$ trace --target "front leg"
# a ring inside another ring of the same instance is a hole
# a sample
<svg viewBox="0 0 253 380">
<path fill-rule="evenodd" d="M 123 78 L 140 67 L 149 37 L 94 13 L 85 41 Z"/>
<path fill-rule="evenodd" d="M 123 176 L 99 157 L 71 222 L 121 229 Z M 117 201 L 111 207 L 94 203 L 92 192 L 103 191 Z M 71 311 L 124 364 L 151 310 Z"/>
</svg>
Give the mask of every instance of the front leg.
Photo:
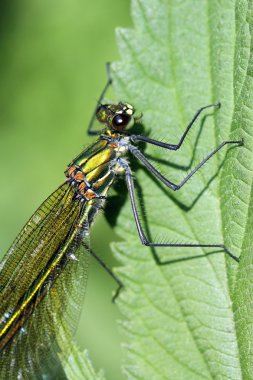
<svg viewBox="0 0 253 380">
<path fill-rule="evenodd" d="M 99 131 L 93 130 L 93 127 L 96 116 L 96 112 L 97 108 L 101 103 L 108 89 L 112 82 L 112 80 L 110 70 L 110 64 L 108 61 L 106 64 L 107 80 L 106 84 L 101 93 L 96 105 L 95 109 L 93 113 L 90 121 L 88 126 L 88 130 L 87 131 L 88 135 L 92 136 L 101 134 L 101 133 L 100 129 Z"/>
<path fill-rule="evenodd" d="M 184 141 L 188 133 L 196 120 L 202 112 L 204 110 L 211 107 L 220 107 L 220 103 L 215 103 L 200 108 L 196 113 L 190 122 L 182 136 L 178 144 L 170 144 L 166 143 L 153 139 L 149 138 L 145 136 L 138 135 L 134 135 L 130 136 L 130 140 L 134 143 L 140 141 L 141 141 L 161 147 L 170 150 L 177 150 L 180 148 Z"/>
</svg>

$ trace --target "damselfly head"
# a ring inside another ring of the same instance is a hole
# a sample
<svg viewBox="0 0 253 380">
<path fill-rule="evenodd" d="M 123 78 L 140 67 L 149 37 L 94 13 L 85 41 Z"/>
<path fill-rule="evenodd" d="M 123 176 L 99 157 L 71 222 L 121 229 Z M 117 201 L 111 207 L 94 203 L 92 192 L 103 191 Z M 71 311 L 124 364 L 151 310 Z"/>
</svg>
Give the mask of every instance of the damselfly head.
<svg viewBox="0 0 253 380">
<path fill-rule="evenodd" d="M 133 116 L 135 111 L 132 105 L 125 103 L 121 103 L 114 104 L 102 104 L 97 108 L 96 115 L 98 121 L 106 124 L 109 128 L 119 132 L 123 132 L 126 129 L 132 126 L 134 122 Z"/>
</svg>

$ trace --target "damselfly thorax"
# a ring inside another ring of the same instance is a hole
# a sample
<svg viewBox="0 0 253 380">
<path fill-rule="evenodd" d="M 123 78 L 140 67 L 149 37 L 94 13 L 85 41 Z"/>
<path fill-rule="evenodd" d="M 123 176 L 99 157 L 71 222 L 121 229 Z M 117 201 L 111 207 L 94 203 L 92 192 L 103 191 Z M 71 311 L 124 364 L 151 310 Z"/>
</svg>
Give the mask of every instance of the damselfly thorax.
<svg viewBox="0 0 253 380">
<path fill-rule="evenodd" d="M 105 197 L 111 185 L 115 179 L 115 175 L 122 175 L 128 166 L 127 160 L 125 159 L 128 151 L 129 137 L 122 136 L 118 133 L 113 133 L 109 130 L 106 130 L 101 136 L 95 144 L 81 153 L 69 166 L 65 173 L 67 177 L 67 182 L 71 184 L 76 190 L 77 195 L 75 196 L 83 202 L 96 198 L 101 198 Z"/>
</svg>

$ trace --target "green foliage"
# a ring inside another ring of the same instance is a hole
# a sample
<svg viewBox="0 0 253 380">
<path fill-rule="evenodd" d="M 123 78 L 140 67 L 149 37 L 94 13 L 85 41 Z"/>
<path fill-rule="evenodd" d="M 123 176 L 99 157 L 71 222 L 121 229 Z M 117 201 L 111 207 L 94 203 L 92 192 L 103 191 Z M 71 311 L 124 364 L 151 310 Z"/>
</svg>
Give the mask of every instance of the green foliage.
<svg viewBox="0 0 253 380">
<path fill-rule="evenodd" d="M 124 206 L 119 218 L 116 231 L 122 238 L 122 242 L 113 244 L 113 250 L 123 266 L 117 270 L 125 286 L 117 304 L 126 318 L 122 323 L 122 330 L 126 338 L 126 358 L 124 372 L 128 379 L 253 379 L 252 330 L 252 231 L 253 219 L 251 202 L 252 176 L 252 118 L 253 91 L 252 43 L 253 5 L 251 0 L 207 0 L 203 1 L 155 0 L 132 0 L 133 29 L 119 29 L 117 33 L 121 61 L 113 65 L 114 89 L 119 99 L 128 101 L 136 107 L 138 114 L 143 112 L 143 123 L 149 136 L 176 144 L 197 108 L 220 100 L 222 106 L 220 110 L 209 111 L 194 127 L 193 131 L 179 152 L 171 152 L 149 146 L 145 146 L 145 153 L 157 158 L 159 167 L 168 178 L 177 183 L 185 177 L 189 167 L 193 167 L 224 140 L 244 138 L 245 147 L 236 147 L 220 152 L 205 165 L 180 192 L 174 193 L 159 184 L 143 168 L 137 168 L 136 179 L 142 189 L 138 193 L 141 205 L 143 223 L 152 241 L 163 241 L 191 243 L 225 243 L 234 254 L 242 256 L 239 266 L 222 252 L 206 255 L 211 250 L 191 249 L 156 249 L 162 261 L 171 260 L 170 265 L 157 266 L 152 256 L 152 250 L 141 246 L 137 233 L 129 200 Z"/>
<path fill-rule="evenodd" d="M 64 369 L 68 379 L 71 380 L 81 380 L 79 379 L 88 380 L 106 380 L 102 371 L 99 371 L 99 373 L 96 373 L 93 367 L 89 357 L 87 351 L 82 352 L 73 344 L 71 348 L 71 354 L 66 365 Z"/>
</svg>

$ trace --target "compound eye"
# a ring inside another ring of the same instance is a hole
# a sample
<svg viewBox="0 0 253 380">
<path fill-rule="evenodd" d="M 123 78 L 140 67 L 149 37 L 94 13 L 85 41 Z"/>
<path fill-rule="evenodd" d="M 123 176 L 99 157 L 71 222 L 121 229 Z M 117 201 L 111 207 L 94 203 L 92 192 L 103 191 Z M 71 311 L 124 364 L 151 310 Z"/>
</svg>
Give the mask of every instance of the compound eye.
<svg viewBox="0 0 253 380">
<path fill-rule="evenodd" d="M 107 121 L 108 115 L 108 109 L 106 105 L 102 105 L 98 107 L 96 111 L 96 117 L 99 122 L 104 123 Z"/>
<path fill-rule="evenodd" d="M 121 113 L 123 114 L 118 114 L 113 118 L 112 123 L 113 127 L 115 127 L 117 129 L 124 129 L 128 124 L 131 119 L 131 116 L 127 114 Z"/>
</svg>

